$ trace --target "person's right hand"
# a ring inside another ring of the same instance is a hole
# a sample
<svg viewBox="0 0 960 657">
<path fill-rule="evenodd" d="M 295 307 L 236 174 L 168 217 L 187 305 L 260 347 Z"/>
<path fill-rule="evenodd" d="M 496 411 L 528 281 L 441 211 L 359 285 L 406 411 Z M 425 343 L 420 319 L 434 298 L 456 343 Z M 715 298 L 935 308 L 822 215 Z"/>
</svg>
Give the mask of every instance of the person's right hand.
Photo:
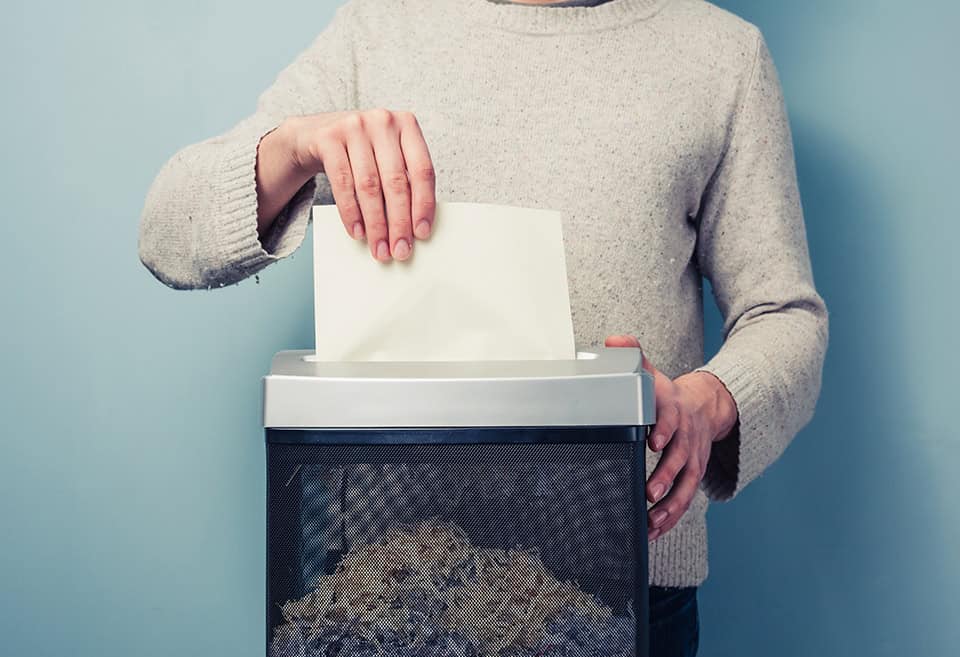
<svg viewBox="0 0 960 657">
<path fill-rule="evenodd" d="M 425 239 L 431 234 L 435 211 L 435 172 L 429 152 L 417 120 L 411 112 L 372 109 L 363 111 L 339 112 L 288 118 L 284 127 L 290 135 L 294 165 L 308 178 L 323 171 L 329 180 L 337 207 L 347 233 L 355 239 L 366 239 L 371 253 L 379 261 L 408 259 L 412 252 L 414 238 Z"/>
</svg>

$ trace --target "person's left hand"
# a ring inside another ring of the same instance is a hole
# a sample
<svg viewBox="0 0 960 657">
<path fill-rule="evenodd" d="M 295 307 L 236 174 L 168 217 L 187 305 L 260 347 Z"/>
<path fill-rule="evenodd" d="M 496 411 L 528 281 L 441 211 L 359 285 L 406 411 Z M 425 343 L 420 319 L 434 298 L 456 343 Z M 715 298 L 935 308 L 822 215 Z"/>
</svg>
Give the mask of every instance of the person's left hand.
<svg viewBox="0 0 960 657">
<path fill-rule="evenodd" d="M 648 540 L 652 541 L 673 528 L 689 507 L 706 470 L 712 443 L 726 437 L 736 424 L 738 417 L 736 405 L 732 397 L 720 380 L 711 373 L 702 371 L 684 374 L 673 380 L 655 368 L 641 351 L 643 368 L 653 374 L 657 422 L 649 438 L 650 450 L 665 452 L 647 482 L 646 492 L 648 500 L 655 504 L 648 510 Z M 616 335 L 606 338 L 604 346 L 642 348 L 636 337 L 627 335 Z"/>
</svg>

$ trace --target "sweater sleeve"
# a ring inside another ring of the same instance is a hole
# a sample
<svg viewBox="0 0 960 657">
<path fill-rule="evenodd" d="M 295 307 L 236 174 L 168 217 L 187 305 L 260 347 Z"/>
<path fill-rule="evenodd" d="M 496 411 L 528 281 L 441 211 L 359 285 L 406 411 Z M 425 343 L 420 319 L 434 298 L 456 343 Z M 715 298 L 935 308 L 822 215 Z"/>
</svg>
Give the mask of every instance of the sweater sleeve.
<svg viewBox="0 0 960 657">
<path fill-rule="evenodd" d="M 758 31 L 752 69 L 741 84 L 722 157 L 704 193 L 699 210 L 696 258 L 701 272 L 710 282 L 723 319 L 724 342 L 718 352 L 699 369 L 714 374 L 730 392 L 738 410 L 738 420 L 731 434 L 713 444 L 702 486 L 710 500 L 731 500 L 780 456 L 790 441 L 812 418 L 821 386 L 822 370 L 828 339 L 828 312 L 824 301 L 815 290 L 796 175 L 792 138 L 778 74 L 764 39 Z"/>
<path fill-rule="evenodd" d="M 255 111 L 224 133 L 180 149 L 162 167 L 148 190 L 140 221 L 138 245 L 140 260 L 157 279 L 175 289 L 208 289 L 236 283 L 295 251 L 302 243 L 315 199 L 320 203 L 334 203 L 327 177 L 322 173 L 305 183 L 278 215 L 261 242 L 257 230 L 257 200 L 255 170 L 260 140 L 289 116 L 353 109 L 355 72 L 347 4 L 340 6 L 327 26 L 279 75 L 259 97 Z"/>
</svg>

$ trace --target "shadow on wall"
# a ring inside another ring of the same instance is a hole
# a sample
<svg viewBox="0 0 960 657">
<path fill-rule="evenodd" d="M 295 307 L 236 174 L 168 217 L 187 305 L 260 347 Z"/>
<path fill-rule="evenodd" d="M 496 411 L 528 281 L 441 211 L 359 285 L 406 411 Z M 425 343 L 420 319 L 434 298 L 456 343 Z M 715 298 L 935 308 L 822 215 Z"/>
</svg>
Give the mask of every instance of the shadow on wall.
<svg viewBox="0 0 960 657">
<path fill-rule="evenodd" d="M 935 578 L 946 558 L 940 522 L 934 511 L 918 508 L 917 497 L 923 495 L 927 456 L 907 439 L 912 420 L 897 366 L 906 328 L 902 323 L 899 275 L 904 265 L 887 227 L 896 219 L 877 220 L 888 210 L 882 200 L 887 186 L 867 167 L 870 159 L 851 150 L 840 135 L 827 134 L 795 118 L 793 124 L 798 170 L 816 284 L 830 311 L 830 341 L 816 416 L 798 435 L 781 460 L 730 504 L 713 504 L 710 513 L 710 575 L 700 595 L 704 625 L 700 642 L 704 655 L 870 655 L 939 654 L 952 621 L 927 609 L 927 598 L 942 585 Z M 706 286 L 708 355 L 719 347 L 721 323 L 710 292 Z M 924 559 L 926 576 L 904 567 L 917 559 Z"/>
</svg>

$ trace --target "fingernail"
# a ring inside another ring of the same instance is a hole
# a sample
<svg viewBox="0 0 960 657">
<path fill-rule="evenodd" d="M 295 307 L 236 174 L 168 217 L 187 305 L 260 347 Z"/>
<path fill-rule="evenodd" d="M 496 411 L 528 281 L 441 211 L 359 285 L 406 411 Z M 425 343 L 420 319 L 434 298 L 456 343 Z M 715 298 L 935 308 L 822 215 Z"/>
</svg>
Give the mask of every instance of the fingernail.
<svg viewBox="0 0 960 657">
<path fill-rule="evenodd" d="M 651 524 L 655 527 L 659 527 L 667 517 L 668 513 L 663 510 L 658 510 L 653 513 L 651 517 Z"/>
<path fill-rule="evenodd" d="M 417 224 L 415 228 L 415 233 L 416 237 L 423 239 L 429 236 L 431 226 L 427 220 L 420 220 Z"/>
<path fill-rule="evenodd" d="M 389 252 L 389 248 L 385 240 L 379 240 L 376 251 L 376 257 L 379 259 L 386 259 L 390 256 Z"/>
<path fill-rule="evenodd" d="M 397 259 L 404 259 L 408 257 L 410 253 L 410 246 L 407 240 L 401 237 L 394 245 L 393 254 Z"/>
<path fill-rule="evenodd" d="M 663 435 L 658 433 L 654 435 L 652 439 L 653 447 L 656 449 L 661 449 L 663 444 L 664 439 Z"/>
<path fill-rule="evenodd" d="M 652 529 L 648 534 L 648 541 L 652 541 L 656 539 L 660 534 L 660 530 L 658 529 Z"/>
<path fill-rule="evenodd" d="M 651 492 L 654 502 L 659 501 L 663 494 L 665 489 L 665 485 L 657 483 L 652 487 Z"/>
<path fill-rule="evenodd" d="M 364 225 L 360 222 L 356 222 L 353 226 L 352 232 L 355 239 L 359 240 L 364 237 Z"/>
</svg>

